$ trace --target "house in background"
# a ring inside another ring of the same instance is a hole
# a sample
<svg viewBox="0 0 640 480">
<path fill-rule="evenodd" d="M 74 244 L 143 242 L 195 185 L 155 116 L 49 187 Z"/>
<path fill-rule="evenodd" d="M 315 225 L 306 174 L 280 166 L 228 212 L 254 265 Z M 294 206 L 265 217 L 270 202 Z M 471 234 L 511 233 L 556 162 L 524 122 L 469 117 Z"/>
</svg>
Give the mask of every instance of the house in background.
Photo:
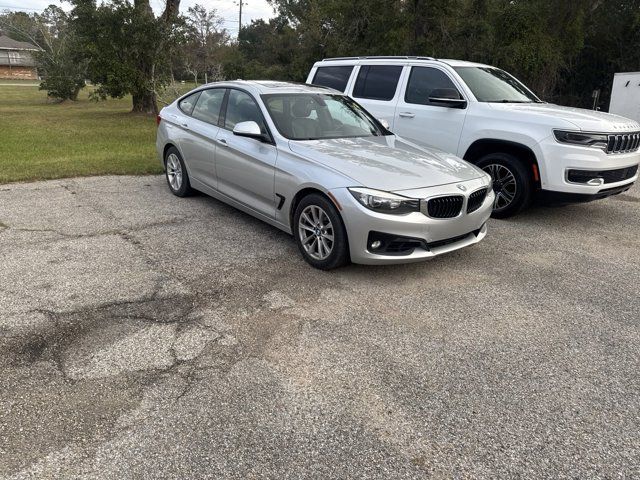
<svg viewBox="0 0 640 480">
<path fill-rule="evenodd" d="M 25 42 L 17 41 L 5 35 L 0 34 L 0 79 L 22 79 L 37 80 L 38 78 L 35 60 L 32 53 L 40 50 L 31 43 Z"/>
</svg>

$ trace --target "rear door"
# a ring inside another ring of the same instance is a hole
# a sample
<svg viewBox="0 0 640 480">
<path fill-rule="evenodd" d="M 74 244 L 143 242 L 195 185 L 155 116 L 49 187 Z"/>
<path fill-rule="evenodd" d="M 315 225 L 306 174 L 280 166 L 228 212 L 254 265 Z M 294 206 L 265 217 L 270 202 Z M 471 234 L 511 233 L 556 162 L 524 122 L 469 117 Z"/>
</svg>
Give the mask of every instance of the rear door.
<svg viewBox="0 0 640 480">
<path fill-rule="evenodd" d="M 271 218 L 275 217 L 276 206 L 274 190 L 275 168 L 277 153 L 275 145 L 255 139 L 237 136 L 233 134 L 232 130 L 237 123 L 248 121 L 255 121 L 260 127 L 263 133 L 272 138 L 260 109 L 255 99 L 247 92 L 236 89 L 230 89 L 224 119 L 224 126 L 220 130 L 217 137 L 216 164 L 219 191 L 249 207 Z"/>
<path fill-rule="evenodd" d="M 377 64 L 375 65 L 360 65 L 355 78 L 350 96 L 365 107 L 372 115 L 381 120 L 386 120 L 389 124 L 390 128 L 395 132 L 395 108 L 398 101 L 401 81 L 404 69 L 404 65 L 385 65 Z"/>
<path fill-rule="evenodd" d="M 190 178 L 197 180 L 212 188 L 217 188 L 217 179 L 215 167 L 216 138 L 220 129 L 218 125 L 220 121 L 220 114 L 226 88 L 213 88 L 201 91 L 190 109 L 189 116 L 185 116 L 180 126 L 185 132 L 180 144 L 184 160 L 187 166 Z M 179 106 L 187 114 L 188 105 L 183 105 L 184 99 Z"/>
<path fill-rule="evenodd" d="M 394 133 L 425 146 L 433 146 L 450 153 L 457 154 L 459 142 L 468 109 L 454 108 L 432 104 L 428 101 L 430 93 L 435 89 L 455 89 L 460 93 L 460 97 L 464 98 L 461 87 L 453 80 L 445 70 L 434 66 L 410 66 L 395 112 Z"/>
</svg>

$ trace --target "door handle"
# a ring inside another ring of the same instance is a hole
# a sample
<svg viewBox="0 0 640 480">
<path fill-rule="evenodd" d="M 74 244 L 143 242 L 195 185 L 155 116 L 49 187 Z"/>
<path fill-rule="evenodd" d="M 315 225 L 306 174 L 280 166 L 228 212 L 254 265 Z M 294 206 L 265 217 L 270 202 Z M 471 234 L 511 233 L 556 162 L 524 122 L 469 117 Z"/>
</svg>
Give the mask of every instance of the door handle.
<svg viewBox="0 0 640 480">
<path fill-rule="evenodd" d="M 415 116 L 415 114 L 411 112 L 400 112 L 399 115 L 400 117 L 407 118 L 414 118 Z"/>
<path fill-rule="evenodd" d="M 222 138 L 221 139 L 217 139 L 216 142 L 220 145 L 226 147 L 228 147 L 228 144 L 226 139 Z"/>
<path fill-rule="evenodd" d="M 188 130 L 189 128 L 188 129 L 188 124 L 186 123 L 181 123 L 181 125 L 184 129 Z"/>
</svg>

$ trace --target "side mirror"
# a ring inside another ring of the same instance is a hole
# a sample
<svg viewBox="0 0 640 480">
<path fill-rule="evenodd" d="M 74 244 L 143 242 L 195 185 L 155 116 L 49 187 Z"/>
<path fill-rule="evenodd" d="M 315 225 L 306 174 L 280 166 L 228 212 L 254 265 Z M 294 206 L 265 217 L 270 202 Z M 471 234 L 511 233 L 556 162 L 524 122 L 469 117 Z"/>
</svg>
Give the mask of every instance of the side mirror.
<svg viewBox="0 0 640 480">
<path fill-rule="evenodd" d="M 383 127 L 388 130 L 390 129 L 390 125 L 388 121 L 386 119 L 380 118 L 378 120 Z"/>
<path fill-rule="evenodd" d="M 429 102 L 433 104 L 453 108 L 466 108 L 467 104 L 466 100 L 462 99 L 460 93 L 456 89 L 448 88 L 444 88 L 442 89 L 434 89 L 429 96 Z"/>
<path fill-rule="evenodd" d="M 233 134 L 238 136 L 252 138 L 263 141 L 265 140 L 265 135 L 261 131 L 259 125 L 254 121 L 246 121 L 244 122 L 240 122 L 235 125 L 233 129 Z"/>
</svg>

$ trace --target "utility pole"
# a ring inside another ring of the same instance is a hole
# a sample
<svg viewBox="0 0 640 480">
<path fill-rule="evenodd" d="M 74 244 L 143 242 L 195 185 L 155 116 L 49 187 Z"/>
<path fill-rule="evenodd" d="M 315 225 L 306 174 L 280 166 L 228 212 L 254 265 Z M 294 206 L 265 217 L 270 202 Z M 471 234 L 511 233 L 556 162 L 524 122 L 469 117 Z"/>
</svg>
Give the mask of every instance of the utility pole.
<svg viewBox="0 0 640 480">
<path fill-rule="evenodd" d="M 241 28 L 242 26 L 242 12 L 243 0 L 239 0 L 239 13 L 238 32 L 238 36 L 239 38 Z"/>
</svg>

